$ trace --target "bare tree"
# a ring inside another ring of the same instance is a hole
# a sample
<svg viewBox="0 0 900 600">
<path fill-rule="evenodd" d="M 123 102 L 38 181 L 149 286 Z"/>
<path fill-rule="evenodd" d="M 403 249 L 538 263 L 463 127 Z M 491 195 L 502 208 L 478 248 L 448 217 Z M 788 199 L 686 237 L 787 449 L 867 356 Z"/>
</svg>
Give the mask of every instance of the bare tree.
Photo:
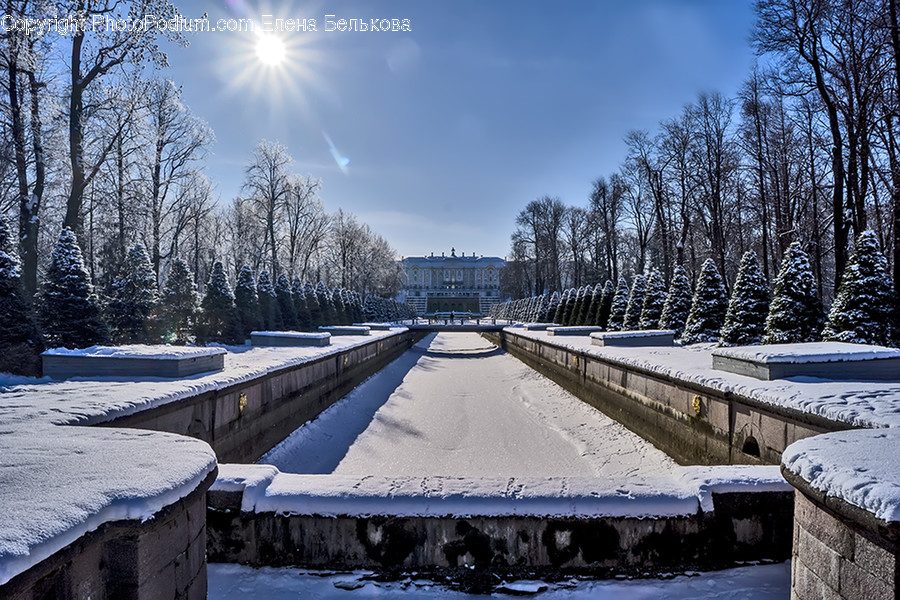
<svg viewBox="0 0 900 600">
<path fill-rule="evenodd" d="M 279 272 L 277 231 L 281 212 L 291 193 L 292 187 L 292 177 L 288 170 L 293 161 L 285 146 L 277 142 L 262 140 L 257 145 L 252 154 L 251 160 L 245 171 L 245 180 L 243 188 L 256 208 L 256 212 L 264 227 L 269 258 L 269 269 L 274 279 Z"/>
</svg>

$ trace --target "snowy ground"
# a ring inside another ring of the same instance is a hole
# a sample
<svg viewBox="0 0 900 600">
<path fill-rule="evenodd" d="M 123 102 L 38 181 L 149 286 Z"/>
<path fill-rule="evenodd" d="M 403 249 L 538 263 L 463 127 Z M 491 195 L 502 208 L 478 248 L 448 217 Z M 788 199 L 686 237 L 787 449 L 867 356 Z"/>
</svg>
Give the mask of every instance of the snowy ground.
<svg viewBox="0 0 900 600">
<path fill-rule="evenodd" d="M 780 564 L 737 568 L 689 576 L 683 575 L 668 579 L 654 579 L 583 581 L 573 579 L 554 584 L 530 581 L 509 582 L 506 594 L 500 588 L 491 595 L 473 595 L 453 590 L 429 580 L 409 578 L 395 582 L 377 582 L 366 579 L 367 573 L 331 573 L 282 568 L 254 568 L 230 564 L 209 564 L 208 600 L 245 600 L 249 599 L 284 600 L 300 598 L 311 600 L 361 600 L 367 598 L 422 598 L 426 600 L 470 600 L 511 597 L 510 592 L 515 592 L 516 596 L 546 588 L 537 598 L 544 600 L 654 600 L 662 598 L 671 600 L 784 600 L 790 596 L 790 562 Z"/>
<path fill-rule="evenodd" d="M 673 460 L 647 442 L 472 332 L 431 334 L 408 353 L 356 389 L 313 422 L 301 428 L 259 460 L 289 473 L 333 473 L 337 475 L 508 477 L 589 477 L 618 478 L 640 473 L 647 476 L 668 474 L 676 466 Z"/>
<path fill-rule="evenodd" d="M 711 355 L 715 344 L 696 344 L 685 347 L 596 347 L 587 336 L 560 338 L 548 335 L 543 331 L 529 331 L 522 327 L 514 327 L 509 330 L 518 335 L 539 340 L 549 344 L 594 354 L 615 363 L 644 369 L 701 385 L 724 392 L 729 392 L 774 405 L 787 407 L 859 427 L 879 428 L 900 426 L 900 381 L 840 381 L 798 376 L 775 381 L 766 381 L 713 369 Z"/>
</svg>

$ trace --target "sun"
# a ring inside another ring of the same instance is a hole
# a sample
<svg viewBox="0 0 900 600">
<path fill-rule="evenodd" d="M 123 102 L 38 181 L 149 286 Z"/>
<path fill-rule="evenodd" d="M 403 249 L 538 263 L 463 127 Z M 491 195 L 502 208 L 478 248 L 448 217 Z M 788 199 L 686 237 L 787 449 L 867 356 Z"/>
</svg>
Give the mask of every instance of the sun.
<svg viewBox="0 0 900 600">
<path fill-rule="evenodd" d="M 284 44 L 281 39 L 273 35 L 263 35 L 256 41 L 256 52 L 257 56 L 261 62 L 267 65 L 274 66 L 280 65 L 284 61 L 286 53 Z"/>
</svg>

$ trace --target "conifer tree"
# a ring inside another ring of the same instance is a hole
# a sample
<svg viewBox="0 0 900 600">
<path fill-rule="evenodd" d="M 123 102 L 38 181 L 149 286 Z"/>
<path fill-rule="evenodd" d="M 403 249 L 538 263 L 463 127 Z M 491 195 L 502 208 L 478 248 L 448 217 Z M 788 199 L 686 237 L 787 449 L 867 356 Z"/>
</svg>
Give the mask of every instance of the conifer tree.
<svg viewBox="0 0 900 600">
<path fill-rule="evenodd" d="M 646 292 L 647 282 L 645 276 L 640 273 L 634 276 L 628 299 L 628 302 L 623 323 L 623 330 L 635 330 L 640 328 L 640 318 Z"/>
<path fill-rule="evenodd" d="M 585 303 L 586 291 L 586 287 L 581 287 L 576 289 L 575 299 L 568 321 L 568 325 L 573 326 L 581 325 L 580 324 L 581 313 Z"/>
<path fill-rule="evenodd" d="M 216 261 L 212 267 L 201 304 L 202 313 L 198 323 L 198 338 L 203 342 L 209 342 L 231 343 L 244 340 L 240 335 L 240 329 L 235 317 L 234 298 L 223 265 L 220 261 Z"/>
<path fill-rule="evenodd" d="M 894 343 L 895 328 L 892 311 L 894 300 L 894 292 L 888 272 L 887 260 L 879 249 L 877 237 L 870 229 L 859 234 L 852 253 L 844 271 L 837 295 L 831 307 L 823 334 L 823 340 L 864 344 L 887 345 Z"/>
<path fill-rule="evenodd" d="M 310 282 L 304 282 L 304 289 L 307 306 L 310 316 L 310 329 L 314 330 L 319 326 L 323 324 L 322 312 L 315 286 Z"/>
<path fill-rule="evenodd" d="M 13 239 L 7 220 L 0 214 L 0 372 L 24 375 L 39 375 L 41 367 L 40 353 L 43 349 L 43 342 L 37 328 L 31 308 L 25 299 L 25 294 L 21 279 L 22 275 L 21 262 L 14 247 Z"/>
<path fill-rule="evenodd" d="M 624 277 L 620 277 L 614 294 L 610 304 L 610 310 L 606 327 L 607 331 L 618 331 L 622 330 L 628 305 L 628 300 L 630 293 L 628 283 Z"/>
<path fill-rule="evenodd" d="M 535 308 L 532 320 L 535 322 L 546 322 L 545 317 L 549 308 L 550 299 L 547 293 L 543 293 L 537 300 L 535 304 Z"/>
<path fill-rule="evenodd" d="M 334 324 L 340 325 L 344 325 L 348 324 L 347 313 L 345 305 L 341 294 L 342 290 L 336 287 L 331 290 L 331 305 L 333 306 L 335 318 Z"/>
<path fill-rule="evenodd" d="M 596 326 L 596 317 L 599 306 L 602 299 L 602 294 L 603 288 L 602 284 L 598 283 L 591 288 L 589 299 L 583 320 L 583 324 L 587 326 Z"/>
<path fill-rule="evenodd" d="M 572 289 L 566 289 L 561 295 L 559 304 L 557 305 L 557 309 L 554 314 L 553 322 L 563 326 L 565 325 L 564 317 L 566 312 L 566 307 L 570 300 L 571 293 Z"/>
<path fill-rule="evenodd" d="M 270 331 L 279 331 L 284 329 L 280 308 L 276 293 L 268 271 L 264 270 L 259 273 L 257 281 L 257 293 L 260 310 L 261 321 L 263 329 Z"/>
<path fill-rule="evenodd" d="M 184 261 L 179 258 L 171 263 L 162 291 L 160 303 L 160 317 L 165 341 L 183 345 L 189 341 L 190 333 L 195 327 L 199 299 L 196 285 L 191 272 Z"/>
<path fill-rule="evenodd" d="M 561 301 L 561 296 L 558 291 L 554 291 L 550 296 L 546 309 L 540 320 L 548 323 L 552 322 L 556 324 L 555 317 Z"/>
<path fill-rule="evenodd" d="M 603 287 L 599 303 L 595 314 L 592 318 L 592 325 L 605 328 L 607 327 L 613 299 L 615 294 L 616 287 L 611 280 L 606 280 Z"/>
<path fill-rule="evenodd" d="M 756 253 L 752 250 L 746 252 L 742 258 L 720 337 L 720 346 L 752 345 L 760 343 L 765 332 L 765 323 L 769 307 L 769 290 L 758 261 Z"/>
<path fill-rule="evenodd" d="M 300 331 L 309 331 L 311 328 L 311 317 L 306 299 L 306 291 L 304 285 L 299 278 L 295 277 L 292 282 L 291 288 L 297 322 L 297 329 Z"/>
<path fill-rule="evenodd" d="M 659 322 L 666 299 L 666 290 L 664 278 L 658 269 L 654 269 L 651 273 L 647 281 L 647 287 L 641 312 L 639 326 L 640 330 L 649 330 L 658 328 Z"/>
<path fill-rule="evenodd" d="M 681 337 L 692 305 L 693 293 L 689 277 L 682 266 L 678 265 L 674 270 L 659 323 L 659 329 L 674 330 L 676 339 Z"/>
<path fill-rule="evenodd" d="M 100 308 L 74 234 L 69 228 L 63 228 L 51 257 L 51 263 L 46 275 L 41 296 L 40 322 L 49 347 L 83 348 L 107 342 L 110 332 L 102 318 Z"/>
<path fill-rule="evenodd" d="M 707 259 L 702 265 L 691 307 L 682 337 L 682 344 L 717 341 L 726 314 L 728 301 L 723 281 L 712 259 Z"/>
<path fill-rule="evenodd" d="M 282 328 L 286 330 L 298 330 L 297 316 L 293 297 L 290 283 L 286 275 L 283 273 L 278 276 L 275 286 L 275 291 L 280 313 L 282 318 Z"/>
<path fill-rule="evenodd" d="M 112 338 L 117 344 L 150 343 L 149 320 L 158 300 L 156 277 L 149 256 L 142 245 L 135 245 L 128 252 L 122 266 L 121 275 L 113 282 L 113 297 L 109 304 L 107 312 L 109 322 L 112 327 Z"/>
<path fill-rule="evenodd" d="M 316 295 L 319 304 L 321 325 L 331 326 L 337 324 L 337 317 L 335 309 L 331 299 L 331 292 L 324 283 L 320 281 L 316 285 Z"/>
<path fill-rule="evenodd" d="M 817 341 L 821 326 L 822 310 L 816 292 L 815 281 L 807 254 L 802 250 L 799 242 L 794 242 L 786 249 L 774 287 L 765 327 L 764 344 L 796 343 Z"/>
<path fill-rule="evenodd" d="M 262 330 L 262 321 L 253 271 L 249 266 L 244 265 L 239 272 L 234 291 L 235 318 L 240 330 L 241 339 L 248 339 L 252 331 Z"/>
</svg>

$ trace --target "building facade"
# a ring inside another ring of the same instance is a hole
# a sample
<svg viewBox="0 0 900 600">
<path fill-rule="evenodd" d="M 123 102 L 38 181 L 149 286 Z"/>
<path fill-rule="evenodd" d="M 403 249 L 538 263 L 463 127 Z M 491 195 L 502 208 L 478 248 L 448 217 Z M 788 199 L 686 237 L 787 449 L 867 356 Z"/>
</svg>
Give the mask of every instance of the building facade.
<svg viewBox="0 0 900 600">
<path fill-rule="evenodd" d="M 501 271 L 505 265 L 505 259 L 494 257 L 457 255 L 455 249 L 451 249 L 450 255 L 413 257 L 404 258 L 402 262 L 407 284 L 401 293 L 406 302 L 420 314 L 430 314 L 438 312 L 466 312 L 486 315 L 493 304 L 500 302 L 500 291 Z"/>
</svg>

